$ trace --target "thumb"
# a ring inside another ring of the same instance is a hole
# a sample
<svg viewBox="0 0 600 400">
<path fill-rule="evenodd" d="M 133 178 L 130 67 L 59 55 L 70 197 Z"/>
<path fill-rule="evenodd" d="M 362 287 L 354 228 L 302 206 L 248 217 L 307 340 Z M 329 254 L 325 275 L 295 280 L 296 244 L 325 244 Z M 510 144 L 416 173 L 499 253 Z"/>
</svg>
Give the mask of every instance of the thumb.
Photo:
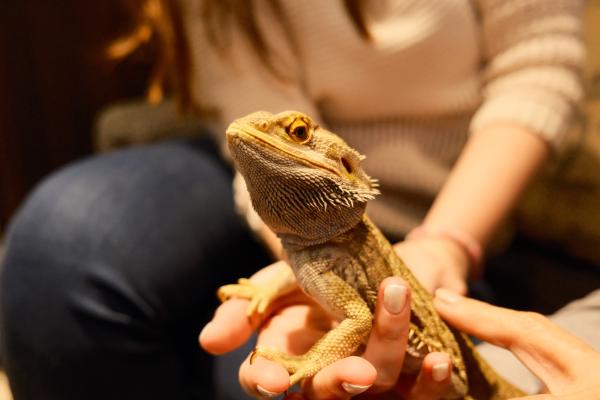
<svg viewBox="0 0 600 400">
<path fill-rule="evenodd" d="M 585 359 L 584 354 L 594 353 L 593 349 L 552 323 L 545 317 L 537 313 L 516 311 L 494 306 L 475 300 L 466 298 L 445 289 L 437 289 L 434 301 L 436 309 L 449 324 L 466 333 L 509 350 L 529 369 L 545 383 L 552 393 L 560 393 L 582 373 L 585 364 L 578 361 Z"/>
</svg>

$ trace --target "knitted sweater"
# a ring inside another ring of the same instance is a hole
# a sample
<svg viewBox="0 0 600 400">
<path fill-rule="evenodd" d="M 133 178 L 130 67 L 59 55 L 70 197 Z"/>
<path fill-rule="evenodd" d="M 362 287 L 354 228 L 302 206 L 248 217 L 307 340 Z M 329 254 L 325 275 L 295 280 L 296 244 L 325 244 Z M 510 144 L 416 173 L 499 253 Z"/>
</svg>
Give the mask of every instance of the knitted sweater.
<svg viewBox="0 0 600 400">
<path fill-rule="evenodd" d="M 224 127 L 233 119 L 257 110 L 276 112 L 291 109 L 309 113 L 368 157 L 363 164 L 367 172 L 381 181 L 382 196 L 369 205 L 368 213 L 385 231 L 399 235 L 419 223 L 443 183 L 469 135 L 495 123 L 512 123 L 522 125 L 545 140 L 554 148 L 560 148 L 576 105 L 582 97 L 580 74 L 584 60 L 584 46 L 581 40 L 583 0 L 380 0 L 367 3 L 364 16 L 372 40 L 363 40 L 349 18 L 341 1 L 324 0 L 280 1 L 284 16 L 282 21 L 263 0 L 256 1 L 258 26 L 265 37 L 277 70 L 283 77 L 275 75 L 259 57 L 239 30 L 234 30 L 230 49 L 224 55 L 209 45 L 196 2 L 188 0 L 186 14 L 195 75 L 193 93 L 200 104 L 220 110 L 220 119 L 214 122 L 221 141 Z"/>
</svg>

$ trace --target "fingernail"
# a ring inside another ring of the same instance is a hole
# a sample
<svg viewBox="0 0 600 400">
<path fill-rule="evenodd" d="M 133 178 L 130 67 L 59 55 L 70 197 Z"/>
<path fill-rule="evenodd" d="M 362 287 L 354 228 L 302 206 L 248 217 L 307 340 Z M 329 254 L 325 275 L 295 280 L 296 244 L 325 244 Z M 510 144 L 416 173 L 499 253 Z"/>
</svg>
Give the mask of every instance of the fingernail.
<svg viewBox="0 0 600 400">
<path fill-rule="evenodd" d="M 268 390 L 257 384 L 256 387 L 257 391 L 261 393 L 261 395 L 266 396 L 264 397 L 274 398 L 280 395 L 281 393 L 272 392 Z"/>
<path fill-rule="evenodd" d="M 442 364 L 437 364 L 433 366 L 432 371 L 432 376 L 435 382 L 441 382 L 448 378 L 450 370 L 449 365 L 445 363 L 440 363 Z"/>
<path fill-rule="evenodd" d="M 383 295 L 384 295 L 383 301 L 384 305 L 388 312 L 393 314 L 397 314 L 401 312 L 405 306 L 406 300 L 407 290 L 405 286 L 397 284 L 390 284 L 385 287 Z"/>
<path fill-rule="evenodd" d="M 456 293 L 444 288 L 440 288 L 435 291 L 435 297 L 447 303 L 455 303 L 462 299 L 462 296 Z"/>
<path fill-rule="evenodd" d="M 343 382 L 342 385 L 343 389 L 349 394 L 353 395 L 357 395 L 364 392 L 372 386 L 370 385 L 365 385 L 367 386 L 362 385 L 358 385 L 352 384 L 345 382 Z"/>
</svg>

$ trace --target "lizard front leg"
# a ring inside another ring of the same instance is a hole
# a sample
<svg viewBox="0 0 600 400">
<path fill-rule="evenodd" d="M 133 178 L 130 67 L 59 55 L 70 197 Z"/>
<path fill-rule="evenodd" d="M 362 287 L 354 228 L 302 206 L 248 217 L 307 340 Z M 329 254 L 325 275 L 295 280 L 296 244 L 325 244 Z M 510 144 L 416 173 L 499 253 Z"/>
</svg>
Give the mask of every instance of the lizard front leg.
<svg viewBox="0 0 600 400">
<path fill-rule="evenodd" d="M 255 314 L 262 316 L 268 307 L 276 299 L 290 292 L 296 288 L 296 280 L 292 270 L 287 263 L 281 261 L 270 266 L 272 275 L 266 279 L 252 279 L 243 278 L 239 279 L 237 284 L 232 284 L 221 286 L 218 290 L 217 295 L 222 302 L 234 297 L 242 298 L 251 300 L 246 313 L 249 317 Z"/>
<path fill-rule="evenodd" d="M 261 356 L 276 362 L 286 368 L 290 374 L 290 385 L 293 385 L 303 379 L 312 376 L 323 368 L 339 359 L 352 355 L 367 337 L 371 329 L 373 317 L 367 304 L 351 286 L 333 272 L 329 271 L 319 275 L 318 286 L 314 288 L 315 293 L 314 298 L 326 309 L 336 311 L 344 316 L 339 325 L 327 333 L 311 347 L 309 351 L 302 355 L 294 356 L 271 348 L 259 347 L 255 349 L 252 357 Z M 309 292 L 313 292 L 312 288 L 306 288 Z"/>
</svg>

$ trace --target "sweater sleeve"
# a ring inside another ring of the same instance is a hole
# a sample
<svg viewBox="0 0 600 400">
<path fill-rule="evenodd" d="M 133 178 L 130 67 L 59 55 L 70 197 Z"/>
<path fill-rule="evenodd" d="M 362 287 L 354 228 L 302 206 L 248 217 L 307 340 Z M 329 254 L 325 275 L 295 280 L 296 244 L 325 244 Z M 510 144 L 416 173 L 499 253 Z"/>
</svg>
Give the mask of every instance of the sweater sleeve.
<svg viewBox="0 0 600 400">
<path fill-rule="evenodd" d="M 540 136 L 556 150 L 564 141 L 572 117 L 583 94 L 581 78 L 585 55 L 582 31 L 583 0 L 478 0 L 481 25 L 483 68 L 483 101 L 472 120 L 471 131 L 476 132 L 494 123 L 514 123 L 525 127 Z"/>
</svg>

